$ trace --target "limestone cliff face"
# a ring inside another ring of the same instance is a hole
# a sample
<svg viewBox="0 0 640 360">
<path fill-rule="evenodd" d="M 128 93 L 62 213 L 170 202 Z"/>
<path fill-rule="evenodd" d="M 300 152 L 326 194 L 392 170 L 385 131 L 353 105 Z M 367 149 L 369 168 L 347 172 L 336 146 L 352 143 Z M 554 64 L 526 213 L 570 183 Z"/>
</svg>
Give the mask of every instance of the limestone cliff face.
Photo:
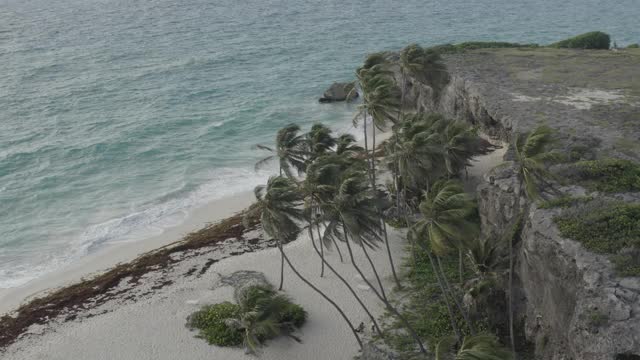
<svg viewBox="0 0 640 360">
<path fill-rule="evenodd" d="M 514 294 L 517 323 L 523 324 L 525 339 L 535 345 L 536 358 L 554 360 L 609 360 L 640 359 L 640 278 L 620 278 L 615 275 L 612 265 L 606 257 L 590 253 L 578 242 L 561 237 L 552 220 L 555 210 L 544 210 L 525 203 L 525 199 L 520 196 L 520 185 L 507 159 L 507 163 L 485 175 L 483 183 L 478 187 L 479 205 L 484 233 L 488 236 L 496 236 L 507 231 L 520 212 L 526 214 L 520 241 L 516 246 L 515 277 L 516 288 Z M 533 66 L 523 68 L 514 75 L 508 68 L 490 64 L 496 57 L 487 57 L 484 62 L 477 59 L 483 56 L 474 55 L 467 59 L 457 55 L 446 59 L 451 79 L 435 99 L 432 87 L 410 77 L 405 80 L 405 106 L 418 110 L 440 112 L 451 118 L 463 119 L 477 125 L 488 134 L 509 141 L 516 132 L 526 131 L 543 122 L 558 130 L 564 145 L 587 144 L 590 150 L 609 155 L 638 159 L 640 154 L 634 149 L 622 149 L 614 139 L 620 135 L 615 116 L 607 120 L 610 128 L 604 125 L 595 127 L 585 120 L 599 116 L 595 112 L 607 107 L 629 107 L 640 112 L 640 101 L 626 99 L 627 104 L 599 103 L 595 100 L 587 106 L 563 102 L 563 90 L 568 99 L 573 89 L 562 84 L 537 81 L 546 69 Z M 556 114 L 552 122 L 543 120 L 550 119 L 549 114 Z"/>
</svg>

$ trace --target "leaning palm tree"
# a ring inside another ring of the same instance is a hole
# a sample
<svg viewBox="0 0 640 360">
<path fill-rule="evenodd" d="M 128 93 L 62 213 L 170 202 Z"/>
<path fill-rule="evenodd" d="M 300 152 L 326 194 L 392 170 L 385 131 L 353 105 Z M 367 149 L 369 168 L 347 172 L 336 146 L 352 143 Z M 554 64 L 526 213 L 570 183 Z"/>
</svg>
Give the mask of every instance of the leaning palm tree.
<svg viewBox="0 0 640 360">
<path fill-rule="evenodd" d="M 540 186 L 546 183 L 545 178 L 550 175 L 545 166 L 545 162 L 554 158 L 555 154 L 548 152 L 547 148 L 553 141 L 553 130 L 546 126 L 539 126 L 529 133 L 521 134 L 516 134 L 514 144 L 515 164 L 520 184 L 520 198 L 525 194 L 530 200 L 535 201 L 541 198 L 540 191 Z M 513 254 L 514 239 L 516 232 L 509 239 L 509 287 L 508 292 L 509 306 L 509 321 L 510 339 L 512 351 L 515 352 L 515 337 L 513 327 Z M 523 214 L 520 215 L 514 225 L 514 229 L 519 228 L 522 221 Z"/>
<path fill-rule="evenodd" d="M 332 195 L 334 188 L 333 184 L 340 173 L 340 164 L 330 161 L 336 157 L 326 156 L 318 159 L 308 167 L 307 175 L 303 183 L 299 188 L 305 198 L 305 203 L 308 226 L 308 232 L 314 249 L 321 260 L 322 265 L 321 270 L 321 278 L 323 275 L 325 265 L 347 288 L 370 318 L 378 335 L 382 337 L 384 336 L 375 318 L 348 282 L 335 269 L 325 258 L 324 253 L 324 247 L 331 245 L 328 237 L 322 237 L 319 228 L 319 223 L 322 219 L 321 208 L 317 205 L 325 198 Z M 318 241 L 320 244 L 320 251 L 316 243 L 313 229 L 315 224 L 318 231 Z M 339 247 L 335 244 L 336 247 L 339 251 Z M 335 243 L 335 238 L 331 238 Z"/>
<path fill-rule="evenodd" d="M 364 152 L 364 148 L 358 145 L 356 140 L 354 136 L 350 134 L 341 134 L 336 140 L 336 144 L 335 153 L 340 156 L 351 157 L 349 158 L 360 156 Z"/>
<path fill-rule="evenodd" d="M 436 50 L 428 48 L 424 48 L 416 44 L 412 44 L 403 49 L 400 55 L 400 63 L 401 69 L 404 75 L 411 75 L 413 78 L 430 86 L 433 90 L 434 100 L 438 97 L 441 90 L 448 81 L 449 77 L 446 67 L 440 55 Z"/>
<path fill-rule="evenodd" d="M 366 176 L 362 171 L 347 171 L 344 175 L 333 198 L 323 202 L 323 220 L 328 222 L 326 234 L 330 236 L 337 236 L 346 243 L 351 262 L 355 269 L 372 291 L 383 303 L 389 312 L 400 320 L 419 346 L 422 353 L 427 353 L 421 340 L 413 328 L 409 323 L 387 299 L 383 286 L 375 266 L 368 252 L 367 248 L 375 248 L 380 238 L 379 198 L 370 190 Z M 375 276 L 379 286 L 379 290 L 370 282 L 355 260 L 353 249 L 351 245 L 352 242 L 361 248 Z"/>
<path fill-rule="evenodd" d="M 470 159 L 480 151 L 479 146 L 480 144 L 476 129 L 460 121 L 450 121 L 442 132 L 443 148 L 446 172 L 448 177 L 454 176 L 464 169 L 471 165 Z"/>
<path fill-rule="evenodd" d="M 374 190 L 376 187 L 376 130 L 384 130 L 389 122 L 395 122 L 393 114 L 398 107 L 398 96 L 396 93 L 396 88 L 390 76 L 391 72 L 380 66 L 376 65 L 368 69 L 364 68 L 360 70 L 359 77 L 363 93 L 363 103 L 359 112 L 364 116 L 368 113 L 372 120 L 372 152 L 370 164 L 370 177 Z M 380 217 L 385 244 L 394 279 L 398 288 L 402 288 L 401 284 L 397 276 L 393 259 L 391 254 L 386 225 L 381 215 Z M 365 136 L 367 129 L 367 125 L 365 121 L 364 128 Z M 382 209 L 379 210 L 382 216 Z"/>
<path fill-rule="evenodd" d="M 513 360 L 513 354 L 500 345 L 499 341 L 495 336 L 487 334 L 481 334 L 473 336 L 466 337 L 457 352 L 452 358 L 456 360 Z M 437 360 L 446 360 L 445 354 L 448 353 L 457 340 L 453 338 L 449 337 L 443 339 L 437 344 L 435 358 Z"/>
<path fill-rule="evenodd" d="M 525 194 L 532 200 L 536 200 L 540 199 L 540 186 L 546 183 L 545 178 L 551 175 L 545 168 L 545 161 L 553 159 L 554 153 L 549 152 L 547 148 L 553 141 L 553 130 L 546 126 L 540 126 L 529 133 L 521 134 L 516 135 L 514 144 L 515 162 L 517 172 L 521 185 L 521 191 Z"/>
<path fill-rule="evenodd" d="M 475 332 L 467 313 L 451 288 L 442 267 L 439 257 L 446 254 L 452 249 L 456 248 L 462 251 L 470 240 L 475 238 L 479 230 L 476 224 L 468 220 L 469 216 L 474 213 L 476 206 L 475 202 L 464 190 L 461 184 L 454 180 L 436 182 L 429 193 L 424 193 L 424 198 L 419 207 L 423 218 L 415 225 L 417 232 L 423 235 L 421 242 L 428 242 L 428 247 L 434 253 L 442 281 L 449 295 L 454 301 L 457 307 L 463 316 L 472 334 Z"/>
<path fill-rule="evenodd" d="M 320 123 L 315 123 L 311 128 L 307 135 L 309 151 L 309 161 L 311 162 L 318 157 L 323 155 L 330 151 L 336 144 L 336 139 L 332 135 L 332 130 L 326 126 Z"/>
<path fill-rule="evenodd" d="M 259 214 L 261 223 L 264 230 L 267 234 L 276 239 L 281 256 L 281 265 L 280 288 L 282 290 L 283 274 L 283 263 L 286 262 L 293 272 L 306 284 L 331 304 L 337 310 L 348 325 L 361 348 L 363 344 L 358 333 L 349 319 L 341 308 L 331 299 L 303 276 L 299 272 L 294 266 L 286 254 L 283 247 L 283 241 L 291 238 L 298 234 L 299 229 L 296 221 L 304 219 L 303 212 L 300 208 L 301 202 L 301 198 L 294 181 L 288 178 L 280 176 L 270 178 L 266 186 L 257 186 L 254 192 L 257 199 L 257 203 L 245 216 L 246 219 Z"/>
<path fill-rule="evenodd" d="M 256 163 L 255 168 L 257 170 L 272 160 L 277 159 L 279 166 L 279 172 L 280 176 L 286 175 L 291 178 L 294 176 L 292 167 L 299 173 L 304 171 L 307 163 L 306 159 L 309 153 L 308 148 L 308 141 L 304 134 L 299 134 L 301 128 L 296 124 L 289 124 L 278 131 L 276 138 L 276 145 L 275 149 L 264 145 L 256 145 L 257 148 L 271 152 L 273 154 L 264 158 Z"/>
</svg>

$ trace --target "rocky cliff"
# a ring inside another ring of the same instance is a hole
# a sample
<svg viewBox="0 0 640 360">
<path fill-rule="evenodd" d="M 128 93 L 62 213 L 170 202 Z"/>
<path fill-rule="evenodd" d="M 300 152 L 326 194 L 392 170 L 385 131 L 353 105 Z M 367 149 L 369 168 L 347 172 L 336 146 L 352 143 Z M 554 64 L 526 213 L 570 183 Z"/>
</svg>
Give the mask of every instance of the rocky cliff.
<svg viewBox="0 0 640 360">
<path fill-rule="evenodd" d="M 556 129 L 560 151 L 579 160 L 613 156 L 638 161 L 640 156 L 640 51 L 589 51 L 546 49 L 492 49 L 445 56 L 445 61 L 450 75 L 447 84 L 430 86 L 410 76 L 405 81 L 405 106 L 419 110 L 440 112 L 450 117 L 463 119 L 477 125 L 486 133 L 509 142 L 515 133 L 526 132 L 543 123 Z M 506 164 L 485 175 L 483 183 L 477 187 L 483 230 L 486 236 L 496 236 L 511 227 L 520 213 L 526 214 L 516 249 L 514 297 L 517 323 L 526 340 L 535 345 L 535 358 L 561 360 L 589 360 L 640 359 L 640 277 L 618 277 L 608 257 L 588 252 L 581 243 L 562 237 L 552 219 L 559 210 L 539 208 L 520 196 L 520 185 L 510 164 L 507 151 Z M 571 190 L 585 193 L 585 189 L 573 186 Z M 592 193 L 596 198 L 602 194 Z"/>
</svg>

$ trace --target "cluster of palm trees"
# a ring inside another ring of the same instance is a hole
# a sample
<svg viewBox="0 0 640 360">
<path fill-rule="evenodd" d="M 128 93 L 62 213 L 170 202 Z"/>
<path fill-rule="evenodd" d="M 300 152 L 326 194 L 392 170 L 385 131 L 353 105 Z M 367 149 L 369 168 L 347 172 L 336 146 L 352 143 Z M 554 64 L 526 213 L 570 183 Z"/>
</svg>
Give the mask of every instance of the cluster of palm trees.
<svg viewBox="0 0 640 360">
<path fill-rule="evenodd" d="M 362 341 L 356 328 L 338 305 L 298 271 L 286 254 L 283 244 L 297 236 L 303 229 L 308 232 L 312 245 L 320 260 L 320 277 L 328 269 L 341 281 L 367 313 L 378 335 L 385 338 L 377 321 L 355 291 L 325 257 L 325 249 L 337 249 L 341 262 L 345 261 L 339 243 L 346 245 L 348 259 L 374 294 L 408 331 L 421 352 L 426 352 L 423 342 L 406 319 L 391 303 L 370 253 L 385 244 L 397 288 L 402 286 L 397 275 L 387 236 L 386 221 L 392 217 L 405 223 L 408 228 L 407 237 L 415 254 L 417 246 L 427 254 L 449 312 L 457 343 L 464 346 L 462 334 L 455 321 L 457 311 L 464 319 L 468 334 L 477 335 L 472 322 L 461 302 L 461 296 L 442 270 L 440 257 L 456 251 L 460 259 L 460 277 L 462 281 L 464 255 L 477 262 L 473 267 L 481 269 L 489 251 L 480 251 L 488 245 L 478 240 L 479 226 L 472 219 L 477 211 L 474 199 L 465 192 L 459 178 L 469 165 L 472 157 L 490 150 L 491 145 L 480 137 L 475 128 L 464 122 L 450 120 L 440 115 L 409 111 L 404 104 L 406 77 L 410 76 L 429 85 L 446 77 L 446 70 L 438 54 L 413 44 L 403 50 L 398 61 L 386 53 L 371 54 L 356 74 L 363 100 L 354 119 L 354 125 L 363 124 L 364 148 L 358 145 L 352 135 L 346 134 L 334 137 L 331 130 L 322 124 L 314 124 L 308 133 L 303 133 L 298 125 L 290 124 L 278 131 L 275 148 L 258 146 L 273 153 L 256 164 L 257 168 L 272 160 L 278 160 L 279 175 L 269 179 L 267 185 L 255 188 L 257 203 L 246 216 L 259 216 L 265 233 L 277 240 L 281 256 L 280 289 L 283 289 L 285 261 L 297 276 L 335 307 L 348 325 L 361 347 Z M 535 161 L 531 164 L 524 159 L 521 170 L 524 178 L 540 173 Z M 392 129 L 392 136 L 381 146 L 376 145 L 375 131 Z M 355 256 L 355 252 L 361 252 L 376 281 L 370 281 Z M 383 168 L 389 169 L 386 187 L 378 183 Z M 520 152 L 525 158 L 538 150 L 524 146 Z"/>
</svg>

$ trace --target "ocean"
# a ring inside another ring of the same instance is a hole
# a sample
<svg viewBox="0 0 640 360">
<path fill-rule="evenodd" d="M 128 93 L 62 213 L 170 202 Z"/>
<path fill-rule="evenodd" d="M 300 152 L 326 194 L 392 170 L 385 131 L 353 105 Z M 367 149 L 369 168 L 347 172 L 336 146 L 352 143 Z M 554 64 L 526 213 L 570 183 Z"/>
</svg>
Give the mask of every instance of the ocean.
<svg viewBox="0 0 640 360">
<path fill-rule="evenodd" d="M 0 0 L 0 288 L 16 287 L 73 262 L 109 244 L 141 240 L 183 222 L 195 207 L 249 189 L 265 181 L 275 166 L 255 173 L 252 165 L 265 154 L 252 147 L 257 143 L 271 144 L 278 128 L 294 121 L 307 129 L 313 122 L 324 122 L 340 132 L 355 131 L 349 127 L 355 104 L 318 104 L 317 99 L 333 81 L 353 80 L 354 70 L 370 51 L 397 50 L 414 41 L 423 45 L 479 40 L 546 43 L 597 29 L 609 33 L 619 46 L 640 41 L 640 0 L 597 1 L 593 0 L 451 0 L 359 1 L 229 0 Z"/>
</svg>

